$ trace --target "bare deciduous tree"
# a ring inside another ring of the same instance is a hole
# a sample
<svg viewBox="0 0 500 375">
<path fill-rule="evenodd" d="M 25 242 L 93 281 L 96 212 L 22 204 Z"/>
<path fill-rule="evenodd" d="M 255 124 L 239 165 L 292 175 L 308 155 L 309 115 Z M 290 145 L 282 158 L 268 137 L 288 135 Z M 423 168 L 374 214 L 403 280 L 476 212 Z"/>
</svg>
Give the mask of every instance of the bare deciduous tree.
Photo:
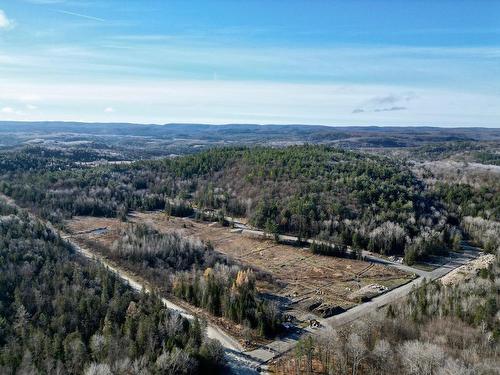
<svg viewBox="0 0 500 375">
<path fill-rule="evenodd" d="M 85 370 L 84 375 L 112 375 L 111 369 L 110 368 L 108 364 L 101 364 L 93 363 Z"/>
<path fill-rule="evenodd" d="M 424 343 L 417 340 L 412 340 L 404 343 L 399 350 L 402 362 L 407 374 L 412 375 L 432 375 L 436 369 L 440 367 L 444 363 L 445 355 L 442 348 L 432 343 Z"/>
<path fill-rule="evenodd" d="M 365 344 L 359 335 L 355 333 L 349 335 L 347 342 L 347 349 L 352 360 L 352 375 L 356 375 L 358 367 L 365 356 L 367 352 L 367 348 Z"/>
</svg>

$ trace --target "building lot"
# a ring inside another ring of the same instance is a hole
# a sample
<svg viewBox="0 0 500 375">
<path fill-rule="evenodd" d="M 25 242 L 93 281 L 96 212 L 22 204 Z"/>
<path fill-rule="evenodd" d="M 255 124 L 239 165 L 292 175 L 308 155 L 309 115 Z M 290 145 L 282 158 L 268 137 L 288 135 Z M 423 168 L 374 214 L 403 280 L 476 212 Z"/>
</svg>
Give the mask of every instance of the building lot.
<svg viewBox="0 0 500 375">
<path fill-rule="evenodd" d="M 312 254 L 308 249 L 284 244 L 278 244 L 271 240 L 245 234 L 217 223 L 199 222 L 189 218 L 170 217 L 161 212 L 137 213 L 130 215 L 129 222 L 147 224 L 162 232 L 177 231 L 188 237 L 195 237 L 212 244 L 216 250 L 227 255 L 238 263 L 253 268 L 259 275 L 258 286 L 261 292 L 278 302 L 289 310 L 289 314 L 301 321 L 311 318 L 311 314 L 326 317 L 343 311 L 360 303 L 363 299 L 372 297 L 410 281 L 414 277 L 394 268 L 357 260 L 323 256 Z M 127 224 L 116 219 L 88 217 L 76 217 L 67 223 L 67 227 L 75 237 L 83 239 L 93 239 L 105 246 L 110 246 L 120 236 L 123 229 Z"/>
</svg>

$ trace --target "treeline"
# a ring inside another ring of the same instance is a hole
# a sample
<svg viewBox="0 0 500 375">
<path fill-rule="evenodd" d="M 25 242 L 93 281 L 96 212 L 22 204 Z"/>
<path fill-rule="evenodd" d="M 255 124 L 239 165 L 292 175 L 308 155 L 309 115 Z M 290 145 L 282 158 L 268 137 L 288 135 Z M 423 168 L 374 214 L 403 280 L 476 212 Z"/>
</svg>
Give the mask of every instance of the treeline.
<svg viewBox="0 0 500 375">
<path fill-rule="evenodd" d="M 279 333 L 281 320 L 280 313 L 276 306 L 257 297 L 258 293 L 255 286 L 255 274 L 250 270 L 242 270 L 235 266 L 231 267 L 217 263 L 214 268 L 208 268 L 203 271 L 186 272 L 180 275 L 176 275 L 174 279 L 173 292 L 176 296 L 181 298 L 196 306 L 204 308 L 215 316 L 222 316 L 249 329 L 255 329 L 260 336 L 271 337 Z"/>
<path fill-rule="evenodd" d="M 117 260 L 123 260 L 132 263 L 137 263 L 146 268 L 159 269 L 168 272 L 172 272 L 189 270 L 194 268 L 204 269 L 208 267 L 213 267 L 217 262 L 222 263 L 226 262 L 225 258 L 214 251 L 213 247 L 209 244 L 205 245 L 201 241 L 182 237 L 178 232 L 165 233 L 161 233 L 143 224 L 136 225 L 128 225 L 127 229 L 123 231 L 120 238 L 112 244 L 111 249 L 101 249 L 111 258 Z"/>
<path fill-rule="evenodd" d="M 500 248 L 500 223 L 497 221 L 487 220 L 480 217 L 475 217 L 465 216 L 462 221 L 464 230 L 473 241 L 480 246 L 487 252 L 493 253 Z"/>
<path fill-rule="evenodd" d="M 255 331 L 261 336 L 273 336 L 280 330 L 280 313 L 274 305 L 259 297 L 255 284 L 255 274 L 250 270 L 245 270 L 234 264 L 224 256 L 214 251 L 213 247 L 200 241 L 182 237 L 176 233 L 160 233 L 144 225 L 129 225 L 127 229 L 110 249 L 103 246 L 98 247 L 103 254 L 148 279 L 167 293 L 171 293 L 195 306 L 203 308 L 215 316 L 224 317 Z"/>
<path fill-rule="evenodd" d="M 38 146 L 28 146 L 23 149 L 16 151 L 5 151 L 0 153 L 0 169 L 3 173 L 44 170 L 54 171 L 76 167 L 81 163 L 98 161 L 103 159 L 110 160 L 117 160 L 115 157 L 108 153 L 99 152 L 94 148 L 95 144 L 90 144 L 77 147 L 65 148 L 53 148 Z M 99 145 L 101 148 L 105 145 Z"/>
<path fill-rule="evenodd" d="M 325 243 L 319 242 L 314 241 L 310 246 L 310 250 L 315 254 L 340 257 L 342 258 L 348 256 L 356 257 L 357 254 L 349 254 L 347 251 L 347 247 L 342 245 L 329 244 Z"/>
<path fill-rule="evenodd" d="M 460 227 L 465 237 L 484 249 L 486 251 L 494 253 L 500 245 L 500 185 L 496 182 L 485 181 L 475 186 L 468 183 L 458 183 L 442 182 L 438 183 L 433 187 L 437 194 L 444 203 L 450 215 Z"/>
<path fill-rule="evenodd" d="M 157 295 L 137 294 L 103 267 L 88 263 L 74 254 L 72 249 L 52 231 L 37 221 L 32 220 L 24 213 L 13 214 L 12 210 L 1 206 L 0 219 L 0 373 L 5 374 L 151 374 L 156 373 L 189 374 L 217 372 L 224 362 L 222 346 L 205 338 L 202 327 L 198 321 L 191 322 L 166 309 Z"/>
<path fill-rule="evenodd" d="M 309 336 L 302 339 L 297 346 L 294 353 L 279 360 L 272 369 L 279 374 L 360 374 L 445 375 L 497 374 L 500 367 L 500 323 L 498 319 L 500 300 L 498 287 L 500 278 L 500 249 L 497 249 L 495 262 L 479 271 L 478 275 L 468 281 L 445 287 L 439 281 L 423 285 L 414 291 L 403 301 L 363 319 L 318 337 Z"/>
<path fill-rule="evenodd" d="M 481 151 L 483 152 L 478 152 L 474 155 L 476 160 L 481 163 L 484 164 L 489 164 L 493 165 L 500 166 L 500 152 L 486 151 Z"/>
<path fill-rule="evenodd" d="M 409 158 L 413 160 L 428 161 L 432 161 L 449 159 L 467 162 L 476 162 L 484 164 L 500 165 L 500 154 L 498 151 L 500 143 L 497 141 L 448 141 L 422 145 L 422 146 L 411 148 L 402 152 Z"/>
<path fill-rule="evenodd" d="M 191 204 L 190 204 L 184 200 L 180 199 L 176 199 L 174 200 L 170 200 L 165 203 L 165 207 L 164 209 L 167 214 L 172 216 L 183 217 L 187 217 L 193 215 L 195 212 Z"/>
<path fill-rule="evenodd" d="M 463 156 L 471 152 L 475 153 L 480 151 L 484 151 L 489 144 L 485 142 L 463 141 L 452 141 L 450 142 L 441 142 L 424 145 L 410 149 L 409 157 L 418 159 L 419 160 L 430 160 L 432 161 L 444 159 L 454 156 Z"/>
<path fill-rule="evenodd" d="M 438 182 L 434 188 L 440 199 L 447 205 L 447 209 L 459 217 L 471 216 L 475 217 L 479 217 L 496 221 L 500 221 L 500 186 L 496 185 L 483 184 L 479 187 L 475 187 L 467 183 Z"/>
</svg>

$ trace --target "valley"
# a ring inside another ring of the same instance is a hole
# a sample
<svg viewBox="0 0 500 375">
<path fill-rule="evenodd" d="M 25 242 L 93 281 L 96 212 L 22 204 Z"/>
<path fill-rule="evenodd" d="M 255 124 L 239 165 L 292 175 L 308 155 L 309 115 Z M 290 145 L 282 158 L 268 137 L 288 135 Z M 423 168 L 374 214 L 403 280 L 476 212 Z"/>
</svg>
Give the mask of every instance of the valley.
<svg viewBox="0 0 500 375">
<path fill-rule="evenodd" d="M 77 144 L 64 149 L 16 148 L 3 152 L 0 187 L 6 204 L 15 206 L 59 234 L 78 254 L 104 267 L 134 290 L 158 298 L 167 309 L 195 325 L 201 322 L 205 340 L 216 340 L 224 353 L 226 367 L 236 373 L 275 372 L 295 355 L 307 340 L 320 340 L 370 320 L 386 311 L 398 309 L 422 290 L 443 282 L 447 288 L 456 288 L 495 267 L 494 249 L 498 246 L 498 189 L 495 166 L 478 167 L 449 159 L 419 161 L 392 156 L 394 150 L 352 150 L 322 145 L 266 147 L 228 147 L 200 150 L 188 155 L 137 161 L 99 161 L 86 151 Z"/>
</svg>

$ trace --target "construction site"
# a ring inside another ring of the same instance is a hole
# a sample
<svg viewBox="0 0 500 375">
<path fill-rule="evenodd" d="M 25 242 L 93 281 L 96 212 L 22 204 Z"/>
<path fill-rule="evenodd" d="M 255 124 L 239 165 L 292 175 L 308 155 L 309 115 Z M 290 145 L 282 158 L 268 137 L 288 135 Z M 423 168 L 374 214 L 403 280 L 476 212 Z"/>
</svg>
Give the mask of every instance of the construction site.
<svg viewBox="0 0 500 375">
<path fill-rule="evenodd" d="M 111 246 L 122 234 L 126 226 L 140 223 L 148 225 L 160 232 L 170 232 L 175 231 L 186 237 L 196 238 L 212 245 L 216 251 L 225 255 L 241 266 L 253 269 L 257 275 L 257 287 L 263 297 L 277 302 L 288 320 L 301 324 L 317 317 L 324 318 L 341 313 L 352 307 L 412 280 L 415 277 L 395 268 L 354 259 L 340 258 L 313 254 L 307 247 L 278 243 L 271 239 L 214 222 L 197 221 L 191 218 L 181 218 L 169 216 L 162 212 L 134 212 L 129 217 L 128 223 L 110 218 L 76 217 L 67 222 L 66 226 L 75 239 L 95 241 L 103 246 Z"/>
</svg>

